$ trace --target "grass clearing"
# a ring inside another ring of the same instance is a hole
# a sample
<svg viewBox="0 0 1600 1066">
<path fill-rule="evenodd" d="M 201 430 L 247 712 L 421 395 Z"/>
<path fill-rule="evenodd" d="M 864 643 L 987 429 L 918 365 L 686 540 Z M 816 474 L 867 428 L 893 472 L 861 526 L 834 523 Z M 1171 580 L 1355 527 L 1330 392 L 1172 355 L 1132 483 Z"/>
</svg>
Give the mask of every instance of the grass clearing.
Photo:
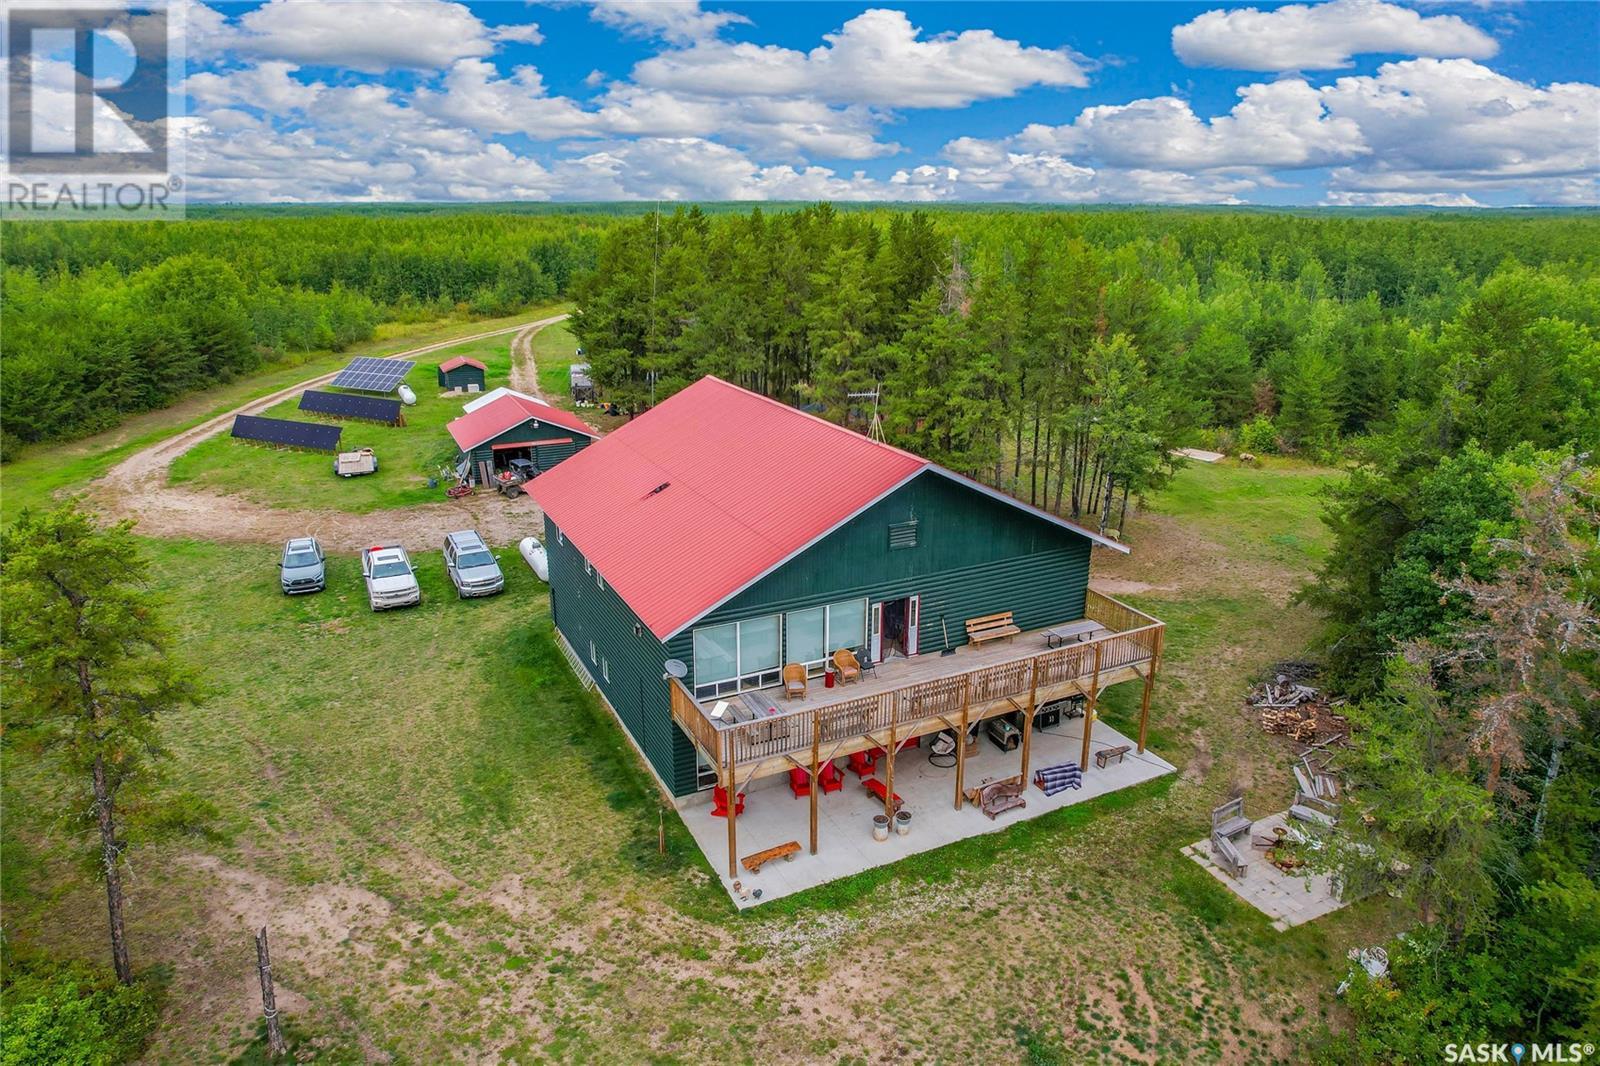
<svg viewBox="0 0 1600 1066">
<path fill-rule="evenodd" d="M 436 366 L 454 356 L 467 356 L 485 363 L 487 389 L 507 384 L 512 333 L 465 343 L 425 355 L 404 379 L 417 394 L 417 405 L 403 408 L 405 424 L 397 427 L 345 419 L 340 450 L 374 447 L 381 465 L 375 474 L 346 479 L 332 474 L 330 453 L 270 448 L 219 435 L 201 443 L 174 462 L 168 479 L 171 483 L 244 498 L 270 506 L 338 510 L 359 513 L 440 500 L 444 489 L 426 484 L 457 457 L 457 448 L 444 427 L 461 414 L 466 397 L 443 394 L 437 383 Z M 298 411 L 298 395 L 264 411 L 265 416 L 300 421 L 319 420 Z"/>
<path fill-rule="evenodd" d="M 1096 557 L 1097 573 L 1156 586 L 1130 599 L 1169 621 L 1168 657 L 1153 706 L 1151 742 L 1181 773 L 738 914 L 610 718 L 575 682 L 552 641 L 546 590 L 509 551 L 505 595 L 460 603 L 448 591 L 437 553 L 418 553 L 425 605 L 379 616 L 367 610 L 355 558 L 333 559 L 328 593 L 290 601 L 275 591 L 272 552 L 165 540 L 149 543 L 185 656 L 206 668 L 217 693 L 205 706 L 168 723 L 169 788 L 194 792 L 217 808 L 216 837 L 140 849 L 130 922 L 136 962 L 172 966 L 169 1013 L 151 1060 L 207 1061 L 257 1053 L 249 925 L 270 921 L 282 1008 L 303 1038 L 323 1040 L 326 1059 L 699 1061 L 703 1060 L 1172 1061 L 1196 1057 L 1266 1063 L 1299 1058 L 1297 1040 L 1329 1014 L 1345 949 L 1374 942 L 1397 919 L 1388 900 L 1369 900 L 1281 935 L 1177 851 L 1204 834 L 1208 810 L 1238 786 L 1254 812 L 1281 808 L 1291 790 L 1284 749 L 1243 714 L 1240 697 L 1252 672 L 1303 647 L 1318 628 L 1310 613 L 1262 590 L 1292 587 L 1325 544 L 1311 515 L 1325 470 L 1192 467 L 1127 526 L 1132 557 Z M 98 960 L 104 903 L 71 862 L 51 780 L 8 753 L 4 774 L 7 936 Z M 1138 706 L 1114 688 L 1103 705 L 1107 720 L 1125 731 Z"/>
<path fill-rule="evenodd" d="M 113 429 L 77 440 L 32 445 L 0 469 L 0 521 L 11 522 L 22 509 L 49 506 L 58 494 L 76 491 L 134 452 L 182 432 L 253 399 L 338 369 L 359 355 L 383 355 L 475 333 L 489 331 L 567 309 L 566 304 L 532 308 L 506 319 L 451 319 L 425 323 L 387 323 L 379 326 L 373 339 L 342 352 L 295 353 L 262 369 L 260 373 L 218 384 L 214 389 L 188 396 L 170 407 L 129 416 Z"/>
</svg>

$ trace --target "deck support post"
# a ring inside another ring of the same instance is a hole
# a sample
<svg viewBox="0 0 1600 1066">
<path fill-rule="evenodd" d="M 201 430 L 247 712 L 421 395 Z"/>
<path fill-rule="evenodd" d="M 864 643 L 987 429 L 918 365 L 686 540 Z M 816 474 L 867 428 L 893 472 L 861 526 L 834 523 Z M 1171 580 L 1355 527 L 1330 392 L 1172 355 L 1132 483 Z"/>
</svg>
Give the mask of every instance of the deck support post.
<svg viewBox="0 0 1600 1066">
<path fill-rule="evenodd" d="M 1140 754 L 1145 753 L 1150 703 L 1154 680 L 1164 641 L 1164 628 L 1156 630 L 1152 657 L 1146 667 L 1142 697 L 1137 749 Z"/>
<path fill-rule="evenodd" d="M 969 674 L 964 680 L 959 734 L 957 738 L 957 757 L 955 779 L 955 796 L 954 805 L 956 810 L 962 810 L 964 799 L 964 771 L 965 751 L 967 744 L 968 721 L 970 701 L 971 678 Z"/>
<path fill-rule="evenodd" d="M 1091 746 L 1092 727 L 1097 713 L 1097 704 L 1100 688 L 1101 644 L 1096 643 L 1094 647 L 1094 665 L 1090 691 L 1084 714 L 1084 722 L 1080 766 L 1081 772 L 1087 775 Z"/>
<path fill-rule="evenodd" d="M 811 754 L 809 798 L 810 816 L 810 854 L 816 855 L 818 851 L 818 793 L 821 786 L 820 779 L 820 712 L 813 712 L 813 741 Z"/>
<path fill-rule="evenodd" d="M 1031 741 L 1031 732 L 1036 709 L 1038 662 L 1038 656 L 1031 659 L 1029 696 L 1022 728 L 1021 751 L 1021 778 L 1025 788 L 1027 784 L 1030 763 Z"/>
<path fill-rule="evenodd" d="M 727 810 L 726 815 L 728 826 L 728 869 L 730 878 L 737 878 L 737 861 L 736 820 L 738 808 L 738 797 L 734 753 L 733 734 L 729 732 L 724 734 L 726 775 L 725 782 Z"/>
<path fill-rule="evenodd" d="M 884 802 L 886 815 L 889 819 L 892 828 L 895 812 L 893 808 L 894 786 L 894 768 L 897 749 L 897 740 L 894 716 L 894 707 L 891 705 L 891 716 L 888 734 L 889 741 L 886 766 L 885 798 Z"/>
</svg>

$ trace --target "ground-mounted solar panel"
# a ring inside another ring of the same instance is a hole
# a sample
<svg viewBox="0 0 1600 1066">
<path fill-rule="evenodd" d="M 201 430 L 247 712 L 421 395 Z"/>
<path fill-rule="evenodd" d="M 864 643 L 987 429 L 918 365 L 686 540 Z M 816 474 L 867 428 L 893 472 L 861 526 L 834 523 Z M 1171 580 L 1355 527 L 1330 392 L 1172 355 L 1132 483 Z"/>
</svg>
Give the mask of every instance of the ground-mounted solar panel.
<svg viewBox="0 0 1600 1066">
<path fill-rule="evenodd" d="M 331 425 L 245 415 L 237 415 L 231 432 L 234 438 L 286 446 L 326 451 L 337 451 L 343 427 Z"/>
<path fill-rule="evenodd" d="M 302 396 L 299 405 L 301 411 L 394 424 L 399 422 L 402 404 L 400 400 L 386 398 L 307 390 Z"/>
<path fill-rule="evenodd" d="M 416 364 L 408 361 L 370 357 L 357 357 L 331 381 L 332 387 L 371 392 L 392 392 Z"/>
</svg>

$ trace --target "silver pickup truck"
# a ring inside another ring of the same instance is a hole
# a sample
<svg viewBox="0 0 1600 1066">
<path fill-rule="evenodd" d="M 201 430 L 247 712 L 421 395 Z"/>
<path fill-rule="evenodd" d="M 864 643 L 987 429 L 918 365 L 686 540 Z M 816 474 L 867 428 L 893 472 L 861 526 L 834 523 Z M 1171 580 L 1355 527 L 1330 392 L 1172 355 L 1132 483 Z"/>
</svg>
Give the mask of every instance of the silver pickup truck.
<svg viewBox="0 0 1600 1066">
<path fill-rule="evenodd" d="M 381 545 L 364 549 L 361 556 L 363 573 L 372 610 L 377 611 L 398 607 L 418 605 L 422 602 L 421 590 L 408 555 L 403 547 L 396 545 Z"/>
</svg>

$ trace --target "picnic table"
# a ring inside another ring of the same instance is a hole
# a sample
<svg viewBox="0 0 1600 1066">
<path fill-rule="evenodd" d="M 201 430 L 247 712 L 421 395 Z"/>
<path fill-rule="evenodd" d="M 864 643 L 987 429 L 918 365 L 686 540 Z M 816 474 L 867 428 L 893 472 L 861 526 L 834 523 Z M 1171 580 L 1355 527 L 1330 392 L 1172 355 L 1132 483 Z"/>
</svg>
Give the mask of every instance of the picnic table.
<svg viewBox="0 0 1600 1066">
<path fill-rule="evenodd" d="M 1104 626 L 1090 618 L 1053 627 L 1044 633 L 1046 648 L 1053 648 L 1070 643 L 1080 643 L 1091 638 L 1099 632 L 1106 631 Z"/>
</svg>

